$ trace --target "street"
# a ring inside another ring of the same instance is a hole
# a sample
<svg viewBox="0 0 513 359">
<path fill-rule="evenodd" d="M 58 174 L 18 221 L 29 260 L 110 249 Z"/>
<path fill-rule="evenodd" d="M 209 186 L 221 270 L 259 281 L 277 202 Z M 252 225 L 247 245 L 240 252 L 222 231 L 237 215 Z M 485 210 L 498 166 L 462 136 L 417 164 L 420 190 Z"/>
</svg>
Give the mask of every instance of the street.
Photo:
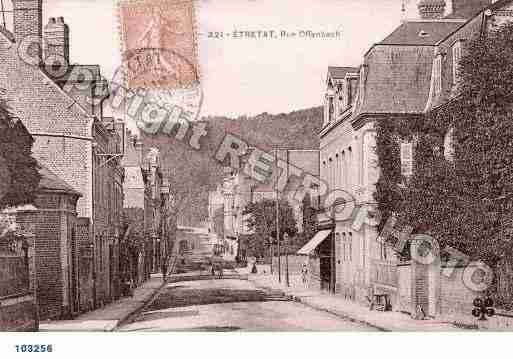
<svg viewBox="0 0 513 359">
<path fill-rule="evenodd" d="M 211 279 L 191 280 L 167 284 L 149 305 L 128 323 L 120 327 L 118 331 L 306 331 L 369 331 L 375 329 L 337 317 L 328 313 L 312 309 L 302 304 L 291 301 L 279 292 L 258 288 L 248 280 L 240 279 Z"/>
</svg>

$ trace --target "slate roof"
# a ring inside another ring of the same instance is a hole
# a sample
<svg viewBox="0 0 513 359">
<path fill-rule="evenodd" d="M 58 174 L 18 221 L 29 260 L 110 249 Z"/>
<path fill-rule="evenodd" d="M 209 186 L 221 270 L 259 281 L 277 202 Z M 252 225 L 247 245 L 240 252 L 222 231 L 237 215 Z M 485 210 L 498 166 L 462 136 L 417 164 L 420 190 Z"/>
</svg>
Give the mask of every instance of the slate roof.
<svg viewBox="0 0 513 359">
<path fill-rule="evenodd" d="M 359 68 L 355 67 L 341 67 L 329 66 L 328 68 L 328 72 L 329 76 L 333 79 L 344 79 L 347 73 L 357 73 L 359 72 Z"/>
<path fill-rule="evenodd" d="M 39 190 L 49 191 L 62 192 L 79 196 L 81 196 L 81 193 L 77 191 L 67 183 L 59 177 L 49 169 L 43 165 L 39 164 L 40 168 L 39 171 L 41 178 L 39 185 Z"/>
<path fill-rule="evenodd" d="M 451 21 L 438 20 L 434 21 L 409 21 L 402 24 L 388 36 L 377 44 L 386 45 L 417 45 L 421 46 L 430 45 L 434 45 L 456 29 L 463 25 L 464 21 Z"/>
<path fill-rule="evenodd" d="M 365 65 L 364 78 L 359 80 L 364 82 L 363 93 L 359 94 L 354 115 L 356 117 L 364 113 L 377 114 L 390 113 L 407 114 L 422 113 L 428 100 L 430 87 L 432 66 L 434 52 L 432 46 L 391 46 L 375 45 L 365 57 Z"/>
<path fill-rule="evenodd" d="M 15 40 L 13 33 L 4 27 L 2 26 L 0 26 L 0 33 L 4 35 L 9 41 L 14 42 Z"/>
<path fill-rule="evenodd" d="M 416 20 L 403 23 L 382 41 L 374 45 L 367 53 L 364 60 L 364 78 L 359 80 L 364 82 L 363 93 L 359 94 L 353 118 L 357 118 L 362 114 L 385 114 L 389 113 L 404 114 L 418 114 L 423 112 L 429 97 L 435 44 L 463 25 L 466 21 L 458 20 Z"/>
<path fill-rule="evenodd" d="M 68 72 L 63 76 L 56 81 L 59 83 L 65 83 L 69 81 L 74 82 L 78 82 L 79 80 L 76 76 L 79 75 L 83 72 L 87 71 L 93 76 L 89 79 L 92 81 L 99 81 L 101 78 L 101 70 L 99 65 L 69 65 Z"/>
</svg>

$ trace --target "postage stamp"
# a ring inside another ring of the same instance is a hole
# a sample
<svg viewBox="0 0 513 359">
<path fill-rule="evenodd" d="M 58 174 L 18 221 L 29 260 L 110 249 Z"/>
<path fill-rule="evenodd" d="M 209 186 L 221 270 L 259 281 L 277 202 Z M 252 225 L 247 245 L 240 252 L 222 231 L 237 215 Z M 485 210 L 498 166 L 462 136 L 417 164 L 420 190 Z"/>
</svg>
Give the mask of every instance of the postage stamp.
<svg viewBox="0 0 513 359">
<path fill-rule="evenodd" d="M 125 81 L 128 88 L 160 88 L 172 89 L 189 87 L 199 82 L 199 71 L 198 67 L 194 4 L 192 0 L 128 0 L 118 2 L 123 59 L 129 60 L 125 69 Z"/>
</svg>

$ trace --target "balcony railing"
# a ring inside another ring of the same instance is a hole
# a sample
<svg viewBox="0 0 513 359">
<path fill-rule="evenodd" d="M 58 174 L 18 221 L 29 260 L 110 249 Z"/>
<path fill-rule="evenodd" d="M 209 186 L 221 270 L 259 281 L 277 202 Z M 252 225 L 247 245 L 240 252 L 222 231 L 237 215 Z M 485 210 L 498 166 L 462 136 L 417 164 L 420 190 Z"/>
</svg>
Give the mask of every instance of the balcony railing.
<svg viewBox="0 0 513 359">
<path fill-rule="evenodd" d="M 379 284 L 388 286 L 397 287 L 398 278 L 397 271 L 397 267 L 395 263 L 374 260 L 371 264 L 371 281 L 376 284 Z"/>
</svg>

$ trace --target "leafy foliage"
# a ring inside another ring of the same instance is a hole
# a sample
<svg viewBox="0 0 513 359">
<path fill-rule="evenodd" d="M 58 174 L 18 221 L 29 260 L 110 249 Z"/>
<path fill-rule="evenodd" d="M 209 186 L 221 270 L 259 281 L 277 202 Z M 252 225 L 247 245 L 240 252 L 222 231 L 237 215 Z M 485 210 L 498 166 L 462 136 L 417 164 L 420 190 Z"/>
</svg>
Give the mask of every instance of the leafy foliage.
<svg viewBox="0 0 513 359">
<path fill-rule="evenodd" d="M 431 234 L 439 241 L 441 248 L 448 246 L 458 249 L 476 259 L 484 260 L 493 267 L 500 259 L 512 254 L 511 237 L 513 233 L 513 219 L 510 212 L 513 207 L 513 115 L 512 111 L 513 95 L 513 25 L 507 24 L 491 31 L 485 36 L 469 41 L 459 67 L 461 81 L 458 85 L 458 95 L 449 102 L 420 118 L 378 122 L 377 128 L 377 152 L 382 175 L 378 183 L 375 196 L 384 222 L 392 212 L 397 214 L 401 222 L 411 225 L 416 231 Z M 399 140 L 409 140 L 415 143 L 415 168 L 413 176 L 407 181 L 400 175 Z M 450 127 L 454 129 L 454 161 L 447 161 L 443 155 L 443 139 Z"/>
<path fill-rule="evenodd" d="M 213 189 L 222 179 L 225 175 L 222 164 L 214 158 L 220 145 L 227 134 L 231 134 L 243 140 L 251 147 L 256 147 L 262 150 L 271 151 L 276 144 L 283 148 L 298 149 L 318 149 L 319 141 L 317 134 L 322 125 L 322 107 L 315 107 L 284 114 L 273 115 L 266 113 L 251 117 L 228 118 L 224 117 L 205 117 L 201 119 L 207 124 L 207 135 L 200 140 L 201 148 L 198 152 L 189 146 L 189 135 L 182 141 L 175 139 L 174 134 L 153 136 L 142 134 L 142 139 L 147 147 L 159 147 L 162 156 L 164 169 L 169 179 L 172 195 L 176 202 L 176 214 L 179 218 L 179 224 L 193 226 L 197 225 L 208 216 L 208 191 Z"/>
<path fill-rule="evenodd" d="M 7 192 L 0 200 L 0 209 L 8 207 L 29 204 L 34 202 L 36 193 L 41 177 L 38 170 L 39 168 L 37 162 L 32 155 L 33 138 L 21 122 L 13 117 L 5 101 L 0 99 L 0 154 L 4 161 L 2 161 L 5 166 L 2 170 L 8 173 L 1 176 L 11 180 Z"/>
<path fill-rule="evenodd" d="M 262 199 L 261 201 L 248 204 L 242 214 L 248 217 L 247 222 L 249 229 L 255 233 L 247 238 L 247 255 L 260 257 L 266 255 L 269 244 L 269 239 L 276 234 L 276 202 L 269 199 Z M 286 200 L 279 200 L 279 215 L 280 235 L 281 241 L 285 232 L 289 234 L 290 242 L 297 233 L 297 226 L 292 207 Z"/>
<path fill-rule="evenodd" d="M 297 245 L 302 246 L 308 242 L 315 234 L 317 230 L 318 223 L 317 216 L 317 212 L 312 203 L 310 194 L 307 192 L 302 201 L 303 217 L 303 232 L 297 236 Z"/>
</svg>

